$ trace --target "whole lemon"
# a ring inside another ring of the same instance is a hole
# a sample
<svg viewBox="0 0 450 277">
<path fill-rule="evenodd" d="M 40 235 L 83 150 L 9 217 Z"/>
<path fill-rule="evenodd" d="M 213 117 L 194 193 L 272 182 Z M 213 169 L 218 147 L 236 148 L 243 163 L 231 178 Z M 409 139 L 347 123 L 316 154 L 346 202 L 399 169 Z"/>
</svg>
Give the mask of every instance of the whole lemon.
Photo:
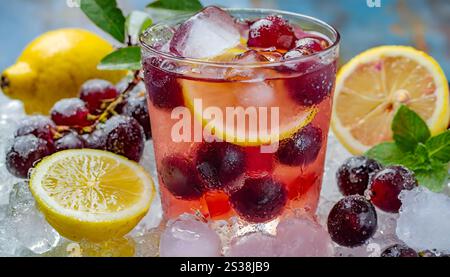
<svg viewBox="0 0 450 277">
<path fill-rule="evenodd" d="M 1 87 L 6 95 L 12 98 L 22 100 L 28 114 L 39 113 L 44 114 L 48 113 L 54 103 L 60 99 L 77 96 L 81 85 L 89 79 L 104 79 L 116 83 L 126 75 L 126 71 L 103 71 L 97 70 L 97 66 L 101 59 L 114 50 L 111 44 L 97 35 L 88 31 L 80 29 L 58 29 L 41 35 L 26 47 L 15 64 L 5 70 L 1 77 Z"/>
</svg>

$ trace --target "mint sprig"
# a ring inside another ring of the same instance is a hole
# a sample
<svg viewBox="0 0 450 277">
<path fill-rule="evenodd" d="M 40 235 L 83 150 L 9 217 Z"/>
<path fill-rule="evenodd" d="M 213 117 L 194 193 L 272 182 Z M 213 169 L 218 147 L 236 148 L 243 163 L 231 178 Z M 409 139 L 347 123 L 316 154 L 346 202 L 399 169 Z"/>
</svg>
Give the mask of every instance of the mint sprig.
<svg viewBox="0 0 450 277">
<path fill-rule="evenodd" d="M 395 142 L 388 142 L 379 144 L 368 151 L 365 155 L 379 161 L 385 166 L 392 165 L 402 165 L 414 171 L 417 179 L 421 185 L 425 186 L 431 190 L 438 192 L 444 188 L 449 177 L 448 173 L 450 158 L 450 129 L 432 138 L 429 128 L 420 116 L 406 106 L 401 106 L 394 117 L 392 124 L 393 135 Z"/>
<path fill-rule="evenodd" d="M 394 139 L 398 147 L 404 151 L 414 151 L 419 143 L 425 143 L 431 135 L 427 125 L 421 118 L 419 115 L 405 106 L 401 106 L 397 112 L 393 120 L 392 127 Z"/>
<path fill-rule="evenodd" d="M 147 13 L 140 11 L 133 11 L 125 17 L 123 11 L 119 8 L 116 0 L 81 0 L 80 4 L 80 8 L 91 21 L 105 32 L 109 34 L 120 43 L 119 49 L 103 58 L 98 66 L 99 70 L 140 70 L 141 66 L 141 53 L 138 47 L 138 40 L 139 36 L 142 32 L 153 24 L 152 20 Z M 196 11 L 201 9 L 202 5 L 199 0 L 160 0 L 152 2 L 148 6 L 150 7 L 181 11 Z"/>
</svg>

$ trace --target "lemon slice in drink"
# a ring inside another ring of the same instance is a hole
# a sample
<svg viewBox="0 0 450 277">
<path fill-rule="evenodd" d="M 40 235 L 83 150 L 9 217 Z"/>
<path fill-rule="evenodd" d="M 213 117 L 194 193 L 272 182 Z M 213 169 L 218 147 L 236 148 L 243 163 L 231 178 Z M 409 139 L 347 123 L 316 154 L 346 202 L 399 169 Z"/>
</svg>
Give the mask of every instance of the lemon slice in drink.
<svg viewBox="0 0 450 277">
<path fill-rule="evenodd" d="M 342 144 L 353 154 L 362 154 L 373 146 L 381 142 L 392 140 L 391 123 L 397 109 L 403 104 L 418 113 L 427 123 L 433 135 L 443 131 L 447 128 L 450 116 L 448 83 L 443 71 L 437 62 L 427 54 L 411 47 L 401 46 L 381 46 L 362 53 L 354 58 L 341 69 L 338 75 L 335 93 L 332 121 L 332 127 L 335 134 Z"/>
<path fill-rule="evenodd" d="M 75 241 L 84 239 L 92 241 L 103 241 L 113 238 L 123 236 L 133 229 L 148 211 L 155 193 L 153 181 L 141 166 L 121 156 L 104 151 L 84 149 L 82 150 L 69 150 L 56 153 L 42 160 L 33 171 L 30 180 L 30 188 L 36 200 L 38 206 L 45 216 L 48 222 L 63 236 Z"/>
<path fill-rule="evenodd" d="M 243 82 L 205 82 L 190 80 L 181 80 L 185 104 L 190 110 L 196 120 L 201 123 L 204 128 L 209 129 L 212 134 L 227 142 L 242 146 L 258 146 L 271 144 L 290 137 L 313 120 L 317 112 L 317 107 L 303 107 L 294 102 L 289 95 L 287 89 L 282 82 L 273 81 Z M 212 107 L 223 116 L 219 119 L 205 116 Z M 195 104 L 196 100 L 201 102 L 201 107 Z M 253 127 L 250 127 L 250 123 L 254 123 Z"/>
</svg>

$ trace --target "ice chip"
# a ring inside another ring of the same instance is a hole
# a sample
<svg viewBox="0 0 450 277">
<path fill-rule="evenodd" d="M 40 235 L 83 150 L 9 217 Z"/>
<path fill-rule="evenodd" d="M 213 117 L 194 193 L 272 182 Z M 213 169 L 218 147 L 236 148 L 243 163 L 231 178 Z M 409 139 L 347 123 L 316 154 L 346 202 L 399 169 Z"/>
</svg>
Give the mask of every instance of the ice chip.
<svg viewBox="0 0 450 277">
<path fill-rule="evenodd" d="M 234 257 L 273 257 L 275 253 L 274 249 L 275 241 L 275 237 L 258 232 L 247 234 L 246 235 L 235 238 L 231 241 L 231 244 L 227 254 L 227 256 Z"/>
<path fill-rule="evenodd" d="M 154 228 L 156 229 L 149 230 L 140 236 L 136 237 L 134 237 L 134 239 L 136 243 L 136 247 L 135 256 L 140 257 L 155 257 L 159 256 L 159 246 L 162 230 L 162 228 Z"/>
<path fill-rule="evenodd" d="M 420 186 L 410 191 L 402 191 L 399 197 L 403 203 L 400 212 L 400 216 L 397 222 L 397 226 L 396 231 L 398 238 L 405 242 L 408 246 L 416 250 L 422 250 L 435 249 L 442 252 L 450 253 L 450 197 L 440 193 L 432 192 L 424 187 Z"/>
<path fill-rule="evenodd" d="M 329 257 L 333 256 L 333 250 L 331 238 L 326 230 L 319 224 L 311 220 L 304 218 L 291 218 L 280 222 L 277 228 L 277 237 L 275 245 L 275 251 L 279 257 Z"/>
<path fill-rule="evenodd" d="M 340 193 L 337 185 L 336 174 L 338 169 L 351 154 L 342 146 L 331 131 L 328 137 L 328 142 L 325 166 L 319 205 L 318 212 L 319 220 L 322 224 L 326 223 L 328 215 L 333 206 L 342 198 L 342 194 Z"/>
<path fill-rule="evenodd" d="M 163 215 L 160 195 L 156 194 L 155 198 L 154 198 L 148 213 L 131 232 L 131 236 L 135 237 L 139 237 L 144 235 L 148 231 L 158 227 L 161 222 Z M 157 171 L 156 166 L 154 151 L 153 141 L 149 139 L 145 144 L 143 155 L 140 162 L 141 166 L 151 175 L 154 181 L 156 187 L 159 188 Z"/>
<path fill-rule="evenodd" d="M 10 194 L 9 205 L 7 216 L 5 219 L 6 223 L 11 230 L 11 234 L 18 243 L 36 254 L 42 254 L 56 247 L 60 239 L 60 235 L 50 226 L 40 212 L 36 208 L 34 199 L 28 188 L 28 184 L 26 182 L 22 182 L 14 185 L 14 186 Z"/>
<path fill-rule="evenodd" d="M 234 47 L 240 43 L 240 32 L 233 18 L 225 11 L 217 7 L 212 6 L 204 9 L 190 18 L 180 25 L 171 41 L 170 48 L 171 52 L 184 57 L 195 58 L 205 58 L 217 56 L 226 50 Z"/>
<path fill-rule="evenodd" d="M 215 257 L 220 256 L 221 250 L 221 242 L 217 233 L 210 228 L 208 224 L 198 220 L 193 216 L 185 214 L 177 219 L 168 223 L 167 227 L 161 236 L 160 245 L 160 257 Z"/>
</svg>

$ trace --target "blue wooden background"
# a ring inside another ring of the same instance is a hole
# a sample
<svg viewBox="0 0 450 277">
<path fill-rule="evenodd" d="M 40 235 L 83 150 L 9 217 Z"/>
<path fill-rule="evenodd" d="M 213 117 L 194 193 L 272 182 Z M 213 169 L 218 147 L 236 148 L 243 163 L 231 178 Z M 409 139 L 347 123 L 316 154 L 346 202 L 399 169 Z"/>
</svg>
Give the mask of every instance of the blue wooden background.
<svg viewBox="0 0 450 277">
<path fill-rule="evenodd" d="M 254 7 L 273 8 L 308 14 L 322 19 L 336 26 L 342 34 L 342 57 L 345 61 L 365 49 L 375 46 L 385 44 L 394 44 L 411 45 L 424 50 L 434 56 L 446 71 L 446 75 L 450 77 L 450 0 L 381 0 L 381 8 L 369 8 L 366 0 L 280 0 L 276 1 L 254 0 L 203 0 L 204 5 L 215 4 L 231 7 Z M 0 0 L 1 5 L 0 12 L 0 71 L 13 63 L 25 45 L 35 37 L 45 31 L 61 27 L 83 27 L 102 33 L 83 16 L 78 8 L 72 8 L 68 7 L 66 0 Z M 152 0 L 119 0 L 120 5 L 124 10 L 141 9 Z"/>
</svg>

